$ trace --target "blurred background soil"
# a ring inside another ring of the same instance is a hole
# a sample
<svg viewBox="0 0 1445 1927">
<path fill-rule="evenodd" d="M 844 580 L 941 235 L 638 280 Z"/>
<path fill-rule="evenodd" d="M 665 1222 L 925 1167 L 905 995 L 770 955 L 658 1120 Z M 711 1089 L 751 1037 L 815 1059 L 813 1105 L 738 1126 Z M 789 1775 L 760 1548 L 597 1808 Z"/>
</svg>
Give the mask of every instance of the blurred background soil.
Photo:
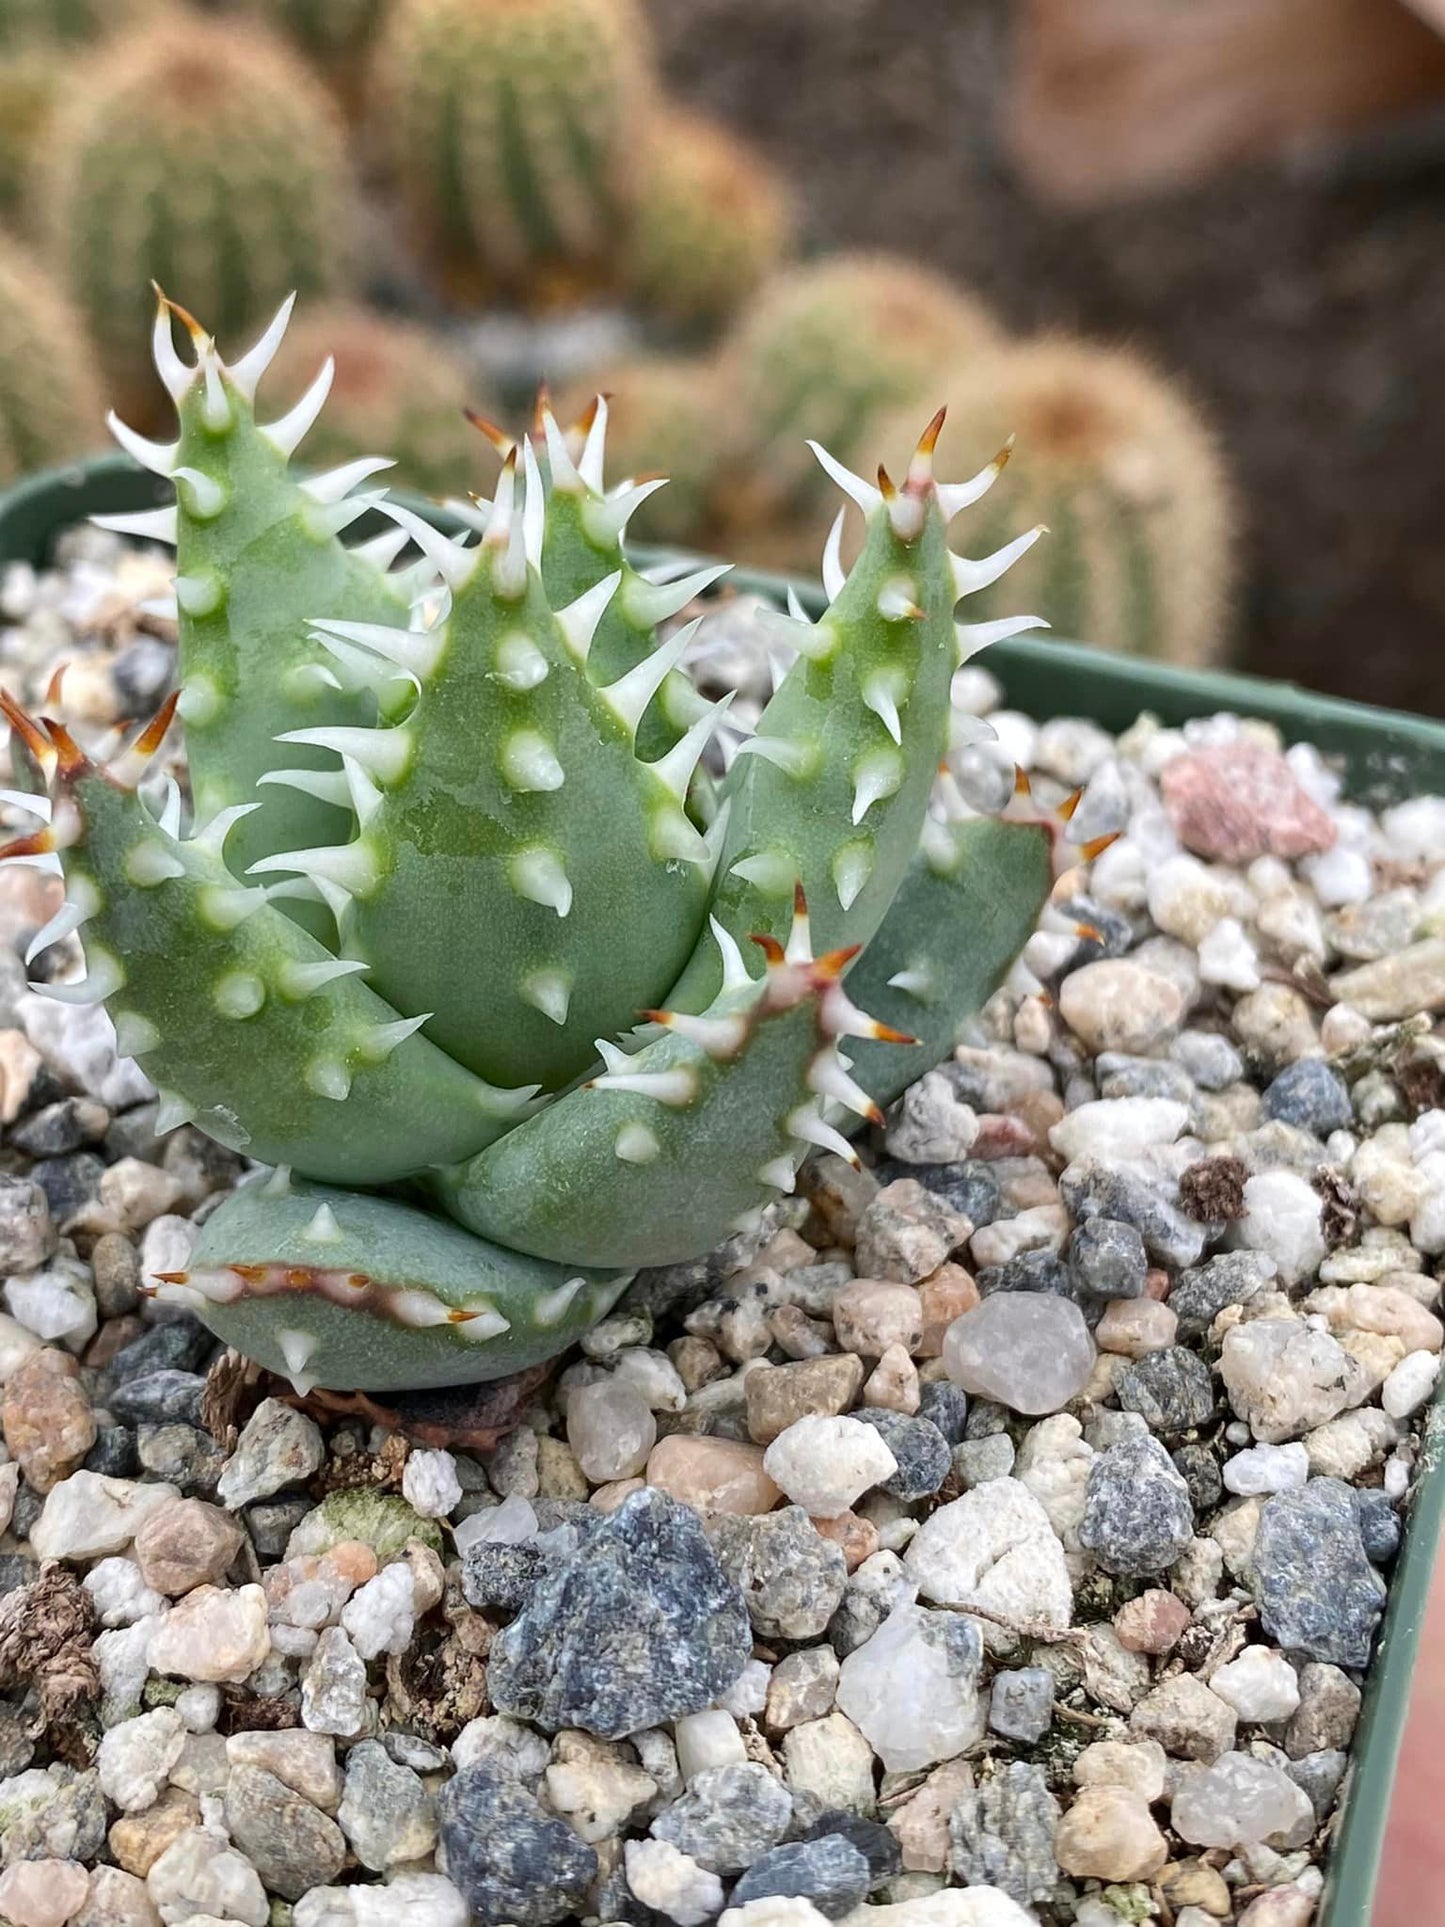
<svg viewBox="0 0 1445 1927">
<path fill-rule="evenodd" d="M 1373 0 L 1390 30 L 1385 75 L 1362 73 L 1357 50 L 1336 48 L 1332 68 L 1364 103 L 1365 127 L 1320 129 L 1351 112 L 1322 90 L 1280 106 L 1269 90 L 1293 82 L 1298 53 L 1240 51 L 1240 73 L 1218 75 L 1219 127 L 1180 127 L 1167 93 L 1137 103 L 1144 150 L 1118 158 L 1118 174 L 1159 175 L 1148 194 L 1111 190 L 1099 156 L 1113 145 L 1129 105 L 1100 93 L 1090 126 L 1087 68 L 1075 74 L 1029 47 L 1006 0 L 648 0 L 666 72 L 680 92 L 746 130 L 796 183 L 814 246 L 878 245 L 917 255 L 978 291 L 1017 329 L 1069 328 L 1140 350 L 1179 372 L 1215 417 L 1239 483 L 1244 556 L 1239 665 L 1376 702 L 1445 714 L 1445 543 L 1442 539 L 1441 451 L 1445 449 L 1445 96 L 1437 41 L 1389 0 Z M 1276 148 L 1210 172 L 1174 151 L 1182 144 Z M 1373 118 L 1371 88 L 1393 96 L 1401 111 Z M 1069 205 L 1073 174 L 1096 204 Z M 1209 176 L 1195 186 L 1166 183 L 1190 172 Z"/>
</svg>

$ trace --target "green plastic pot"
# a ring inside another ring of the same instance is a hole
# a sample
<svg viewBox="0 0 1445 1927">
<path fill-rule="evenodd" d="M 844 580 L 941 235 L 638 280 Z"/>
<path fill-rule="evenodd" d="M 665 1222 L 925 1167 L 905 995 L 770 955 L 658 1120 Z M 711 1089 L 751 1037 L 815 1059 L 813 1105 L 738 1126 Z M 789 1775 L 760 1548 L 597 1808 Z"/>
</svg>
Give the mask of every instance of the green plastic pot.
<svg viewBox="0 0 1445 1927">
<path fill-rule="evenodd" d="M 1040 720 L 1059 715 L 1084 716 L 1117 733 L 1147 710 L 1170 726 L 1224 710 L 1271 720 L 1288 741 L 1308 741 L 1340 762 L 1349 796 L 1373 807 L 1414 794 L 1445 793 L 1445 724 L 1311 693 L 1294 686 L 1241 675 L 1195 671 L 1093 651 L 1073 643 L 1025 638 L 994 646 L 986 664 L 1002 683 L 1008 705 Z M 1318 1927 L 1365 1927 L 1370 1919 L 1391 1795 L 1445 1505 L 1445 1390 L 1444 1386 L 1427 1419 L 1418 1476 L 1367 1693 Z M 26 479 L 0 497 L 0 565 L 14 560 L 45 563 L 57 534 L 91 514 L 153 507 L 168 495 L 167 486 L 120 456 L 105 456 Z M 730 580 L 740 588 L 783 596 L 789 583 L 782 577 L 738 570 Z M 825 604 L 817 584 L 797 583 L 799 597 L 816 614 Z M 458 526 L 434 504 L 414 499 L 411 505 L 442 526 Z"/>
</svg>

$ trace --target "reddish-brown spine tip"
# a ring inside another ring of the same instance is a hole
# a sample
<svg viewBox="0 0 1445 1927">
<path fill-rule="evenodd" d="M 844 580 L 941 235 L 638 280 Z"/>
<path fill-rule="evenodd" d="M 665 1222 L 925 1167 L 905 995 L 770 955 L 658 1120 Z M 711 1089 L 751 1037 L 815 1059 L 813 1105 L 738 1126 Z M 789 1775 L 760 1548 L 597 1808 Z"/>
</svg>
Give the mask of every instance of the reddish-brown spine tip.
<svg viewBox="0 0 1445 1927">
<path fill-rule="evenodd" d="M 552 412 L 550 390 L 546 378 L 538 380 L 534 401 L 531 425 L 531 435 L 541 437 L 545 432 L 545 419 Z"/>
<path fill-rule="evenodd" d="M 158 751 L 174 719 L 180 694 L 178 689 L 170 694 L 155 715 L 134 740 L 131 749 L 148 758 Z"/>
<path fill-rule="evenodd" d="M 515 439 L 505 430 L 468 406 L 463 412 L 467 421 L 483 435 L 504 460 L 515 452 Z"/>
<path fill-rule="evenodd" d="M 63 699 L 63 684 L 69 665 L 68 661 L 57 664 L 47 684 L 44 700 L 46 707 L 59 707 Z"/>
<path fill-rule="evenodd" d="M 1116 831 L 1093 839 L 1079 846 L 1081 856 L 1087 862 L 1093 862 L 1118 840 L 1122 832 Z"/>
<path fill-rule="evenodd" d="M 903 1045 L 916 1046 L 920 1041 L 915 1035 L 875 1021 L 873 1036 L 875 1040 Z"/>
<path fill-rule="evenodd" d="M 187 1270 L 176 1270 L 164 1272 L 156 1272 L 151 1275 L 160 1282 L 174 1284 L 184 1284 L 188 1282 L 189 1274 Z"/>
<path fill-rule="evenodd" d="M 938 409 L 919 438 L 916 448 L 916 454 L 926 459 L 932 457 L 940 434 L 946 420 L 947 410 L 945 406 Z"/>
<path fill-rule="evenodd" d="M 193 315 L 183 306 L 166 295 L 154 278 L 151 284 L 162 307 L 185 327 L 194 345 L 199 349 L 208 339 L 205 331 Z"/>
<path fill-rule="evenodd" d="M 0 861 L 16 858 L 24 858 L 54 852 L 57 847 L 52 829 L 47 825 L 41 829 L 13 840 L 0 847 Z"/>
<path fill-rule="evenodd" d="M 752 933 L 749 940 L 762 949 L 769 965 L 776 967 L 784 964 L 785 958 L 784 948 L 775 937 L 764 933 Z"/>
<path fill-rule="evenodd" d="M 891 502 L 897 498 L 898 490 L 883 464 L 880 463 L 877 472 L 877 480 L 879 489 L 886 503 Z"/>
<path fill-rule="evenodd" d="M 827 952 L 817 958 L 813 965 L 814 974 L 821 980 L 831 981 L 840 978 L 847 966 L 859 953 L 863 947 L 860 943 Z"/>
<path fill-rule="evenodd" d="M 1085 792 L 1085 786 L 1080 785 L 1057 806 L 1055 813 L 1059 820 L 1065 823 L 1071 821 L 1079 806 Z"/>
<path fill-rule="evenodd" d="M 93 765 L 63 724 L 46 716 L 44 726 L 54 747 L 58 774 L 62 780 L 72 780 L 91 769 Z"/>
<path fill-rule="evenodd" d="M 1027 772 L 1022 765 L 1015 765 L 1014 795 L 1032 800 L 1032 792 L 1030 780 Z"/>
<path fill-rule="evenodd" d="M 51 747 L 40 727 L 6 690 L 0 689 L 0 712 L 13 730 L 19 735 L 33 756 L 45 763 L 51 755 Z"/>
</svg>

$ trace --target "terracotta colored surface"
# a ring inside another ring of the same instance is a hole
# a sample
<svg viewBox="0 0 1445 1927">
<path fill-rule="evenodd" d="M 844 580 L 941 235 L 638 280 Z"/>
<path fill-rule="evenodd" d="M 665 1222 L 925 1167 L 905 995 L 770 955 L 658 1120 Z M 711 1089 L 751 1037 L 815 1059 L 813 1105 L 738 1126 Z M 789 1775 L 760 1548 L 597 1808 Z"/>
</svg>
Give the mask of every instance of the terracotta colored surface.
<svg viewBox="0 0 1445 1927">
<path fill-rule="evenodd" d="M 1422 1638 L 1409 1720 L 1399 1762 L 1372 1927 L 1445 1927 L 1445 1832 L 1440 1821 L 1445 1809 L 1445 1749 L 1440 1742 L 1445 1726 L 1445 1563 L 1436 1570 L 1429 1611 Z"/>
</svg>

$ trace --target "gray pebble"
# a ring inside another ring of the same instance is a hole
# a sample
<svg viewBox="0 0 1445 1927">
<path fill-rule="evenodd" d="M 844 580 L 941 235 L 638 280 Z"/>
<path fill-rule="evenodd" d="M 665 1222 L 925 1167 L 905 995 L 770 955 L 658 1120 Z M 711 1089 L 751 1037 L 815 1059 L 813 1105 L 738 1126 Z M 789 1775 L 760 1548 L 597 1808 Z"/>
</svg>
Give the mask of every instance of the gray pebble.
<svg viewBox="0 0 1445 1927">
<path fill-rule="evenodd" d="M 1304 1487 L 1271 1495 L 1263 1505 L 1251 1563 L 1253 1589 L 1265 1631 L 1288 1652 L 1354 1669 L 1367 1667 L 1385 1596 L 1385 1585 L 1369 1560 L 1361 1539 L 1359 1510 L 1353 1489 L 1337 1479 L 1313 1478 Z"/>
<path fill-rule="evenodd" d="M 1059 1879 L 1053 1844 L 1060 1811 L 1041 1768 L 1025 1762 L 1009 1762 L 998 1769 L 990 1778 L 962 1795 L 949 1820 L 951 1870 L 966 1885 L 997 1886 L 1024 1908 L 1050 1897 Z"/>
<path fill-rule="evenodd" d="M 863 1903 L 873 1882 L 869 1862 L 857 1846 L 840 1833 L 831 1833 L 771 1848 L 754 1860 L 732 1891 L 728 1905 L 735 1908 L 768 1896 L 805 1898 L 827 1918 L 837 1919 Z"/>
<path fill-rule="evenodd" d="M 1143 1293 L 1149 1263 L 1140 1233 L 1131 1225 L 1099 1215 L 1086 1220 L 1077 1227 L 1068 1246 L 1068 1267 L 1078 1293 L 1104 1301 L 1135 1298 Z"/>
<path fill-rule="evenodd" d="M 1143 1576 L 1168 1570 L 1194 1535 L 1194 1513 L 1186 1484 L 1161 1443 L 1150 1436 L 1128 1438 L 1095 1456 L 1089 1468 L 1079 1540 L 1107 1571 L 1120 1575 Z"/>
<path fill-rule="evenodd" d="M 852 1415 L 879 1432 L 897 1459 L 897 1471 L 881 1482 L 880 1490 L 908 1504 L 931 1496 L 941 1487 L 951 1468 L 951 1453 L 948 1441 L 935 1425 L 923 1416 L 908 1416 L 886 1408 L 860 1407 Z"/>
<path fill-rule="evenodd" d="M 1119 1372 L 1114 1384 L 1121 1408 L 1138 1413 L 1154 1432 L 1168 1438 L 1208 1424 L 1215 1410 L 1215 1395 L 1209 1368 L 1198 1354 L 1175 1345 L 1130 1362 Z"/>
<path fill-rule="evenodd" d="M 1031 1745 L 1044 1737 L 1052 1720 L 1055 1689 L 1054 1675 L 1043 1666 L 999 1671 L 993 1679 L 988 1720 L 989 1728 L 1002 1737 Z"/>
<path fill-rule="evenodd" d="M 437 1800 L 441 1865 L 483 1927 L 548 1927 L 572 1914 L 583 1914 L 586 1893 L 598 1870 L 598 1856 L 564 1821 L 546 1812 L 513 1776 L 493 1761 L 459 1771 L 443 1788 Z"/>
<path fill-rule="evenodd" d="M 843 1597 L 848 1573 L 842 1548 L 819 1535 L 802 1507 L 790 1505 L 769 1514 L 716 1515 L 709 1523 L 708 1532 L 721 1569 L 742 1594 L 754 1633 L 765 1639 L 814 1639 L 821 1636 Z"/>
<path fill-rule="evenodd" d="M 650 1831 L 716 1874 L 740 1873 L 783 1838 L 792 1819 L 792 1799 L 786 1787 L 761 1764 L 746 1761 L 697 1772 L 684 1794 L 655 1818 Z"/>
</svg>

